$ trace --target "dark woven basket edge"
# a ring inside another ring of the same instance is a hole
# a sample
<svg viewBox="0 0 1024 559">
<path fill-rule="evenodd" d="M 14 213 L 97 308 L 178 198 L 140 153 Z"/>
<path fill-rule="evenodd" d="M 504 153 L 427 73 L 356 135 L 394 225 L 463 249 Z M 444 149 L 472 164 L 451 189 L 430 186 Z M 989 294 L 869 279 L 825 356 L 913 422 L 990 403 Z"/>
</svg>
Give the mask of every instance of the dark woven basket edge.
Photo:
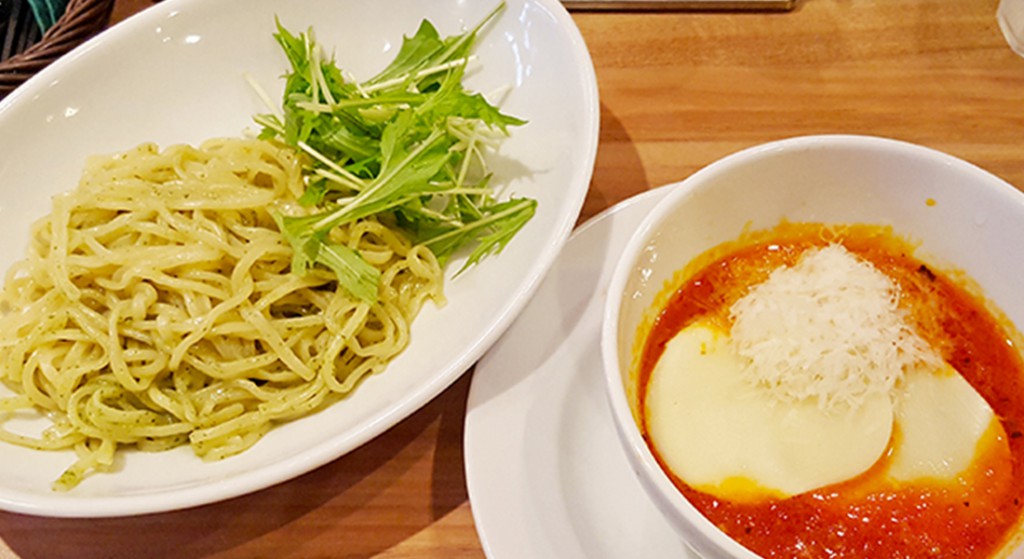
<svg viewBox="0 0 1024 559">
<path fill-rule="evenodd" d="M 51 63 L 106 27 L 114 4 L 114 0 L 70 0 L 64 14 L 43 36 L 40 41 L 23 52 L 0 63 L 0 99 L 5 96 Z"/>
</svg>

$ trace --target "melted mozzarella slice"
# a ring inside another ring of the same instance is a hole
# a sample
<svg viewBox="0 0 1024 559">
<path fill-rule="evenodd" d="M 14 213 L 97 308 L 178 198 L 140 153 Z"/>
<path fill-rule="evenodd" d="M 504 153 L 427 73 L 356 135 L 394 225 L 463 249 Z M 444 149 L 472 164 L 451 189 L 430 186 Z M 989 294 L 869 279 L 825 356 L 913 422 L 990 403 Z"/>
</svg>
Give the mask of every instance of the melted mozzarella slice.
<svg viewBox="0 0 1024 559">
<path fill-rule="evenodd" d="M 960 374 L 949 365 L 937 371 L 920 368 L 908 370 L 897 392 L 895 409 L 898 434 L 887 476 L 898 481 L 929 479 L 950 480 L 968 468 L 977 454 L 979 444 L 987 430 L 994 429 L 997 437 L 1005 440 L 1005 431 L 988 404 Z"/>
<path fill-rule="evenodd" d="M 710 324 L 698 323 L 684 329 L 670 341 L 651 374 L 646 393 L 648 432 L 665 465 L 688 485 L 720 497 L 743 501 L 794 495 L 852 478 L 870 468 L 888 448 L 893 424 L 893 405 L 887 393 L 870 394 L 857 409 L 821 409 L 814 398 L 788 405 L 777 402 L 769 392 L 750 382 L 743 374 L 744 360 L 732 351 L 725 332 Z"/>
</svg>

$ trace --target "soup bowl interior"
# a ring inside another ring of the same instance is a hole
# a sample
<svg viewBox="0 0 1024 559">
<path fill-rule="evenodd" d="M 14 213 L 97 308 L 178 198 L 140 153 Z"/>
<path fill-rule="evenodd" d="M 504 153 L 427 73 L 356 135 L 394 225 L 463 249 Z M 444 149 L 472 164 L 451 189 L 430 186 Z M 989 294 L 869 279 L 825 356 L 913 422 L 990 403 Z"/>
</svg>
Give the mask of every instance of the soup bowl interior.
<svg viewBox="0 0 1024 559">
<path fill-rule="evenodd" d="M 643 441 L 637 422 L 636 380 L 631 370 L 638 331 L 650 315 L 657 298 L 678 271 L 707 250 L 740 237 L 743 232 L 771 228 L 782 222 L 858 223 L 890 226 L 895 234 L 919 247 L 914 255 L 941 270 L 963 271 L 1014 325 L 1024 325 L 1024 290 L 1019 289 L 1018 279 L 1024 275 L 1024 195 L 1004 181 L 964 161 L 930 149 L 893 140 L 856 136 L 815 136 L 790 139 L 755 147 L 722 159 L 674 186 L 632 237 L 617 266 L 608 291 L 602 333 L 602 346 L 607 391 L 619 437 L 632 465 L 649 496 L 685 540 L 706 559 L 757 557 L 719 530 L 680 494 Z M 1018 537 L 1008 557 L 1024 558 Z"/>
</svg>

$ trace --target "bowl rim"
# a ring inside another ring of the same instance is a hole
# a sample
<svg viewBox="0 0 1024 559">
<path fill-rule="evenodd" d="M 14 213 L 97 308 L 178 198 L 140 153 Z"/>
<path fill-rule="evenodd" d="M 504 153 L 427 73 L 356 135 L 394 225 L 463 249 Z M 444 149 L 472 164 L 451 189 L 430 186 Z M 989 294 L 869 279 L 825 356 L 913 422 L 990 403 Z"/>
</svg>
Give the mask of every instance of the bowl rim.
<svg viewBox="0 0 1024 559">
<path fill-rule="evenodd" d="M 727 155 L 707 165 L 686 178 L 668 186 L 669 192 L 643 220 L 623 249 L 614 268 L 605 297 L 601 329 L 601 353 L 606 394 L 619 440 L 635 473 L 648 496 L 670 523 L 698 553 L 712 557 L 726 556 L 738 559 L 757 559 L 761 557 L 729 536 L 706 517 L 678 491 L 643 439 L 637 426 L 623 385 L 618 346 L 620 313 L 626 284 L 642 250 L 654 234 L 679 206 L 709 184 L 710 180 L 756 161 L 789 152 L 828 149 L 887 152 L 893 155 L 914 158 L 966 174 L 981 183 L 1002 201 L 1024 207 L 1024 193 L 1003 179 L 967 161 L 935 149 L 906 141 L 878 136 L 853 134 L 820 134 L 790 137 L 752 146 Z"/>
</svg>

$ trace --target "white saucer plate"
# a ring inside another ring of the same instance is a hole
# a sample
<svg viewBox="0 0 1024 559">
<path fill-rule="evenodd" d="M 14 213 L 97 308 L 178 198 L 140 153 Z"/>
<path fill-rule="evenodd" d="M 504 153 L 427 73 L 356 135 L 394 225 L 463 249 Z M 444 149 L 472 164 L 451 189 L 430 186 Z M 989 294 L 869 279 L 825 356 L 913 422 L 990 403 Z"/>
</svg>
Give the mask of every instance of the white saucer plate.
<svg viewBox="0 0 1024 559">
<path fill-rule="evenodd" d="M 620 559 L 625 557 L 697 559 L 647 498 L 628 463 L 617 438 L 604 389 L 599 343 L 604 292 L 619 254 L 638 225 L 667 190 L 660 189 L 637 196 L 592 219 L 574 234 L 530 303 L 501 339 L 477 365 L 469 396 L 465 433 L 465 464 L 470 501 L 477 529 L 489 559 Z"/>
</svg>

